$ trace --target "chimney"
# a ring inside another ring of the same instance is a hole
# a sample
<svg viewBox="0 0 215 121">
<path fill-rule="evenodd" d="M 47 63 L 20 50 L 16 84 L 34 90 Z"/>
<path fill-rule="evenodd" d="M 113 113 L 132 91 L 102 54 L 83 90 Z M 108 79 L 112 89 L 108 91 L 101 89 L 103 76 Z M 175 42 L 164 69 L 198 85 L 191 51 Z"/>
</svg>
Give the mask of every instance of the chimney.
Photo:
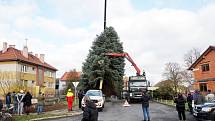
<svg viewBox="0 0 215 121">
<path fill-rule="evenodd" d="M 27 46 L 24 46 L 22 51 L 22 55 L 26 58 L 28 58 L 28 50 Z"/>
<path fill-rule="evenodd" d="M 33 52 L 29 52 L 29 54 L 33 55 Z"/>
<path fill-rule="evenodd" d="M 3 48 L 2 53 L 6 52 L 7 50 L 7 42 L 3 42 Z"/>
<path fill-rule="evenodd" d="M 40 54 L 40 58 L 39 58 L 42 63 L 44 63 L 44 58 L 45 54 Z"/>
<path fill-rule="evenodd" d="M 38 54 L 36 54 L 35 55 L 38 59 Z"/>
<path fill-rule="evenodd" d="M 9 45 L 10 48 L 15 48 L 15 45 Z"/>
</svg>

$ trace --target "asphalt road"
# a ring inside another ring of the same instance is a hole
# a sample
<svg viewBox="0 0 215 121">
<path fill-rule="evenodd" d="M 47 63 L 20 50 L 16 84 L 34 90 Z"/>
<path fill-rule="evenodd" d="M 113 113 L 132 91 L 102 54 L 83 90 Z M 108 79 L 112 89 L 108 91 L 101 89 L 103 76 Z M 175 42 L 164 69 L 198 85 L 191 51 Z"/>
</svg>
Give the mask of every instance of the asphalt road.
<svg viewBox="0 0 215 121">
<path fill-rule="evenodd" d="M 106 103 L 103 112 L 99 112 L 99 121 L 142 121 L 143 119 L 143 115 L 142 111 L 141 104 L 131 104 L 131 106 L 129 107 L 123 107 L 121 103 Z M 175 108 L 171 107 L 156 103 L 150 103 L 150 109 L 151 121 L 177 121 L 178 119 L 177 113 L 175 110 Z M 53 120 L 48 120 L 51 121 L 81 121 L 82 114 L 81 116 L 69 117 L 61 119 Z M 187 117 L 187 121 L 195 121 L 192 115 L 190 115 L 187 111 L 186 115 Z"/>
</svg>

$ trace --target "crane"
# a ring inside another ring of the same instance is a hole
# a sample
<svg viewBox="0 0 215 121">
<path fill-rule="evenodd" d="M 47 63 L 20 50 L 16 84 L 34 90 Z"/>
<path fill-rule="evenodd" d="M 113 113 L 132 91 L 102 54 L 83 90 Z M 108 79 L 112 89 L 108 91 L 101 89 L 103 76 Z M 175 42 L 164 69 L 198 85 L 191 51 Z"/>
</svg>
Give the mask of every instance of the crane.
<svg viewBox="0 0 215 121">
<path fill-rule="evenodd" d="M 133 60 L 128 53 L 105 53 L 105 55 L 115 57 L 125 57 L 132 65 L 135 69 L 136 70 L 136 74 L 137 76 L 141 76 L 140 72 L 141 74 L 141 72 L 139 68 Z M 143 76 L 145 76 L 145 72 L 143 72 Z"/>
<path fill-rule="evenodd" d="M 136 76 L 131 76 L 129 77 L 128 86 L 128 90 L 126 90 L 126 94 L 125 99 L 126 97 L 129 102 L 131 102 L 133 100 L 140 100 L 142 95 L 142 91 L 147 90 L 148 90 L 148 88 L 150 84 L 148 80 L 146 80 L 145 74 L 144 70 L 142 75 L 141 76 L 141 72 L 139 68 L 133 60 L 128 53 L 105 53 L 106 56 L 117 57 L 125 57 L 132 65 L 135 68 L 136 72 Z"/>
</svg>

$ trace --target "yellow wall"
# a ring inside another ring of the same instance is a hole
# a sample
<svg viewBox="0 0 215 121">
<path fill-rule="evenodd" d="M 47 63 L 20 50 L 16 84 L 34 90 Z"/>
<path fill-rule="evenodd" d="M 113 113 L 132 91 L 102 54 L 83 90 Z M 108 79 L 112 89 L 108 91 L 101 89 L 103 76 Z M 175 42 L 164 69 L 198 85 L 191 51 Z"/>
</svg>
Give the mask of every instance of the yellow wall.
<svg viewBox="0 0 215 121">
<path fill-rule="evenodd" d="M 44 81 L 51 82 L 55 82 L 55 79 L 51 77 L 46 77 L 45 75 L 44 80 Z"/>
<path fill-rule="evenodd" d="M 0 62 L 0 64 L 17 64 L 17 62 L 15 61 L 10 61 L 6 62 Z"/>
<path fill-rule="evenodd" d="M 35 74 L 25 73 L 20 73 L 20 77 L 21 75 L 20 79 L 23 80 L 32 80 L 36 81 L 36 75 Z"/>
</svg>

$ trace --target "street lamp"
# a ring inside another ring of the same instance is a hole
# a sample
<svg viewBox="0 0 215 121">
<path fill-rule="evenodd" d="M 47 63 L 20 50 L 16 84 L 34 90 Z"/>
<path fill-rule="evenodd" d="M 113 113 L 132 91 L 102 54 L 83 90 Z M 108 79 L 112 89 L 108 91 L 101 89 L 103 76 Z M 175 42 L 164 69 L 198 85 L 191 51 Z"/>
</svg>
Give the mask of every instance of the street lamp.
<svg viewBox="0 0 215 121">
<path fill-rule="evenodd" d="M 105 0 L 104 11 L 104 31 L 106 27 L 106 12 L 107 0 Z"/>
</svg>

